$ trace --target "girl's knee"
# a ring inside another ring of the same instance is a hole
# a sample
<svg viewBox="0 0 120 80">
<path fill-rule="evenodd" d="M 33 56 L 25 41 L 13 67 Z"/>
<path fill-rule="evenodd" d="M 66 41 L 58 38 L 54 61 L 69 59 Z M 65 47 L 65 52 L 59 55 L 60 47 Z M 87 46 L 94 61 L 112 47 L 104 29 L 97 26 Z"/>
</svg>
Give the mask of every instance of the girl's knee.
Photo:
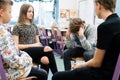
<svg viewBox="0 0 120 80">
<path fill-rule="evenodd" d="M 46 64 L 49 64 L 49 60 L 47 56 L 44 56 L 40 59 L 41 63 L 48 65 Z"/>
<path fill-rule="evenodd" d="M 44 52 L 47 52 L 52 51 L 52 48 L 48 46 L 45 46 L 44 48 Z"/>
</svg>

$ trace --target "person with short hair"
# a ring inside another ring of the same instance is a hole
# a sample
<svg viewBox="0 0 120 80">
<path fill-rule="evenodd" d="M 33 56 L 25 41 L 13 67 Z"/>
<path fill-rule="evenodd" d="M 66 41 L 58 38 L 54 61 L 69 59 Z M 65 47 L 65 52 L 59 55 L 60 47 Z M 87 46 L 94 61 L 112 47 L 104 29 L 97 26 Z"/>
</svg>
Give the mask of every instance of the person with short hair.
<svg viewBox="0 0 120 80">
<path fill-rule="evenodd" d="M 72 66 L 71 71 L 64 71 L 56 73 L 53 75 L 52 80 L 112 80 L 112 78 L 117 61 L 119 55 L 120 49 L 120 19 L 118 15 L 114 12 L 115 8 L 115 5 L 116 1 L 114 0 L 95 0 L 95 9 L 97 17 L 104 20 L 104 22 L 99 25 L 97 29 L 97 42 L 95 52 L 93 58 L 86 62 L 82 63 L 76 63 Z M 119 78 L 118 80 L 120 80 Z"/>
<path fill-rule="evenodd" d="M 67 38 L 65 42 L 65 44 L 67 48 L 66 50 L 65 48 L 65 50 L 62 57 L 63 57 L 64 64 L 65 70 L 71 70 L 71 62 L 70 62 L 72 58 L 81 57 L 83 57 L 85 61 L 86 61 L 90 60 L 93 56 L 93 54 L 95 50 L 96 38 L 97 33 L 97 29 L 95 28 L 96 27 L 89 24 L 86 24 L 85 21 L 81 20 L 83 19 L 77 18 L 71 18 L 69 21 L 69 25 L 68 29 L 66 33 L 66 38 Z"/>
<path fill-rule="evenodd" d="M 2 57 L 4 68 L 6 72 L 7 80 L 14 80 L 12 79 L 17 80 L 15 79 L 20 80 L 22 78 L 24 78 L 30 76 L 35 76 L 38 78 L 32 80 L 47 80 L 47 72 L 45 70 L 37 68 L 38 67 L 32 67 L 32 59 L 26 52 L 22 51 L 19 50 L 17 46 L 16 46 L 11 34 L 12 33 L 9 33 L 7 29 L 6 29 L 4 24 L 7 24 L 10 20 L 12 16 L 11 15 L 12 8 L 13 2 L 10 0 L 0 0 L 0 56 L 2 56 Z"/>
</svg>

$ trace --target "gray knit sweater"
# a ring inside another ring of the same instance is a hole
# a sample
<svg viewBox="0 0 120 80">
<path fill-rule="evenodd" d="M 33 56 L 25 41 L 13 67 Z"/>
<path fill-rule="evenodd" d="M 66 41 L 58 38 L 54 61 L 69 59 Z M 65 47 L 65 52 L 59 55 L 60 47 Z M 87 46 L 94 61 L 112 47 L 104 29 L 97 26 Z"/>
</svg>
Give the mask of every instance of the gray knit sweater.
<svg viewBox="0 0 120 80">
<path fill-rule="evenodd" d="M 86 50 L 90 50 L 94 48 L 92 47 L 96 45 L 97 28 L 91 25 L 85 25 L 85 29 L 84 34 L 83 36 L 78 36 L 80 35 L 71 33 L 70 35 L 70 39 L 66 40 L 66 46 L 70 46 L 68 45 L 74 42 L 75 44 L 76 42 L 77 47 L 81 47 L 85 49 Z M 74 45 L 73 44 L 73 46 L 74 46 Z"/>
</svg>

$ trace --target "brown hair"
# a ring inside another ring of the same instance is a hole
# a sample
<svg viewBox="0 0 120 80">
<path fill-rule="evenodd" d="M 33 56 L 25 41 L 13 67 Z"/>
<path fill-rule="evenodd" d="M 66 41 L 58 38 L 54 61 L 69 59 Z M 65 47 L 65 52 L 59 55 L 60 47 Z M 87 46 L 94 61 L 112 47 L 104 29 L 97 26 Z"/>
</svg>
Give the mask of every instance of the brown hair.
<svg viewBox="0 0 120 80">
<path fill-rule="evenodd" d="M 13 2 L 10 0 L 0 0 L 0 9 L 1 9 L 5 10 L 7 5 L 13 5 Z"/>
<path fill-rule="evenodd" d="M 82 25 L 84 25 L 85 22 L 83 21 L 79 18 L 72 18 L 74 19 L 70 19 L 69 28 L 71 33 L 77 33 L 79 31 L 80 25 L 84 24 Z"/>
<path fill-rule="evenodd" d="M 30 6 L 31 7 L 34 9 L 32 5 L 28 4 L 27 5 L 26 3 L 22 5 L 20 9 L 20 12 L 18 20 L 18 25 L 22 25 L 25 24 L 26 19 L 27 15 L 27 12 Z M 33 19 L 29 21 L 32 23 L 30 24 L 34 24 L 34 12 L 33 13 Z"/>
<path fill-rule="evenodd" d="M 106 9 L 112 11 L 110 12 L 114 12 L 116 5 L 116 0 L 95 0 L 95 2 L 100 4 Z"/>
</svg>

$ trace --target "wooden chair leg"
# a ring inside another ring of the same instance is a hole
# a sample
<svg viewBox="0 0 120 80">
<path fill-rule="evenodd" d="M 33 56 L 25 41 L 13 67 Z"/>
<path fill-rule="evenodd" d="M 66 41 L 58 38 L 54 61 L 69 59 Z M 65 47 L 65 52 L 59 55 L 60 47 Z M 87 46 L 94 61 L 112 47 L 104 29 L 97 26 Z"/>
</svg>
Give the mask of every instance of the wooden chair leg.
<svg viewBox="0 0 120 80">
<path fill-rule="evenodd" d="M 30 80 L 34 78 L 38 78 L 35 76 L 31 76 L 29 77 L 18 79 L 21 80 Z"/>
</svg>

